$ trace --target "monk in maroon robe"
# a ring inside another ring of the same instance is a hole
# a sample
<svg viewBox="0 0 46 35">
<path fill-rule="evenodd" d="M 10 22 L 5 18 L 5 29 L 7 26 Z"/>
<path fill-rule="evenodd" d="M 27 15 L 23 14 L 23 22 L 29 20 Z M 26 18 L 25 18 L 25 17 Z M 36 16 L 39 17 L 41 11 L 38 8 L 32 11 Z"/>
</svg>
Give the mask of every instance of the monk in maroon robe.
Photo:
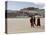
<svg viewBox="0 0 46 35">
<path fill-rule="evenodd" d="M 37 21 L 37 26 L 41 26 L 40 23 L 40 18 L 38 18 Z"/>
<path fill-rule="evenodd" d="M 33 18 L 32 16 L 30 20 L 31 26 L 32 27 L 34 27 Z"/>
</svg>

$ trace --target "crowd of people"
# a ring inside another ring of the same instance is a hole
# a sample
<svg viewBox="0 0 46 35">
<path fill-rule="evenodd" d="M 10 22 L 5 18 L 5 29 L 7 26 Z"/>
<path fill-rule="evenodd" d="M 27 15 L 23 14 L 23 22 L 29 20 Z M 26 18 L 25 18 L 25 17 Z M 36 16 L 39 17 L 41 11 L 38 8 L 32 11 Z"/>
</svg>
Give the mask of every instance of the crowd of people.
<svg viewBox="0 0 46 35">
<path fill-rule="evenodd" d="M 31 17 L 30 21 L 31 25 L 31 27 L 34 27 L 34 25 L 37 26 L 41 26 L 40 21 L 40 17 L 37 18 L 37 24 L 36 22 L 36 18 L 35 17 Z"/>
</svg>

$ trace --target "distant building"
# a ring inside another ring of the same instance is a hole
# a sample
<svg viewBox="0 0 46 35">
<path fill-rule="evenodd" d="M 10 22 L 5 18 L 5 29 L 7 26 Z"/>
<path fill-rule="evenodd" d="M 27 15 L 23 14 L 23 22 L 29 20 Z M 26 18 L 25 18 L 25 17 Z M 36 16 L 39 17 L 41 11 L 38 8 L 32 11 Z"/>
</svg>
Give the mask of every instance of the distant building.
<svg viewBox="0 0 46 35">
<path fill-rule="evenodd" d="M 44 9 L 35 8 L 31 7 L 26 8 L 22 9 L 19 11 L 26 12 L 31 15 L 39 15 L 43 17 L 45 17 L 45 13 Z"/>
</svg>

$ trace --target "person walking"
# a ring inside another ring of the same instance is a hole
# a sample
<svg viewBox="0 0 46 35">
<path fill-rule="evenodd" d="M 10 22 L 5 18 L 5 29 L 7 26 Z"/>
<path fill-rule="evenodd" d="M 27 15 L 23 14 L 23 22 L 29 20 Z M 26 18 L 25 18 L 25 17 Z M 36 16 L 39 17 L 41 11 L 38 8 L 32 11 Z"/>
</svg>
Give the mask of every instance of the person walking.
<svg viewBox="0 0 46 35">
<path fill-rule="evenodd" d="M 32 27 L 34 27 L 33 18 L 32 16 L 30 20 L 31 26 Z"/>
<path fill-rule="evenodd" d="M 35 16 L 33 20 L 34 20 L 34 25 L 36 25 L 35 20 L 36 22 Z"/>
<path fill-rule="evenodd" d="M 40 22 L 40 18 L 38 16 L 37 22 L 37 26 L 41 26 Z"/>
</svg>

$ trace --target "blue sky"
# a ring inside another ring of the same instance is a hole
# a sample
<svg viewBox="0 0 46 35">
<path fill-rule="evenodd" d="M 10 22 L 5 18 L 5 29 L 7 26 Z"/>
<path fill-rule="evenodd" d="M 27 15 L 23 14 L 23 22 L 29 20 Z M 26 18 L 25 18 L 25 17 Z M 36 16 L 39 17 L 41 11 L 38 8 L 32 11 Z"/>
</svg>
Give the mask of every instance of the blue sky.
<svg viewBox="0 0 46 35">
<path fill-rule="evenodd" d="M 42 8 L 40 9 L 44 8 L 44 4 L 43 3 L 39 3 L 27 2 L 20 2 L 12 1 L 8 1 L 7 5 L 7 9 L 10 10 L 19 10 L 24 8 L 31 7 Z"/>
</svg>

